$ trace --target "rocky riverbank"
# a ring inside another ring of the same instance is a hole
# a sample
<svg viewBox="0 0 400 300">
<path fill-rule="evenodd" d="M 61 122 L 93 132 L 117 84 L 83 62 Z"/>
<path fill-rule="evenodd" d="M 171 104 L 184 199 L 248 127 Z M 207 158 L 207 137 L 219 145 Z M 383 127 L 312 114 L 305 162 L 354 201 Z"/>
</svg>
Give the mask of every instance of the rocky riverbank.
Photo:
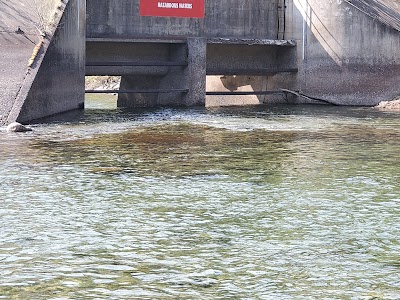
<svg viewBox="0 0 400 300">
<path fill-rule="evenodd" d="M 119 76 L 87 76 L 85 79 L 85 89 L 88 90 L 118 90 L 120 85 L 120 81 L 121 77 Z"/>
</svg>

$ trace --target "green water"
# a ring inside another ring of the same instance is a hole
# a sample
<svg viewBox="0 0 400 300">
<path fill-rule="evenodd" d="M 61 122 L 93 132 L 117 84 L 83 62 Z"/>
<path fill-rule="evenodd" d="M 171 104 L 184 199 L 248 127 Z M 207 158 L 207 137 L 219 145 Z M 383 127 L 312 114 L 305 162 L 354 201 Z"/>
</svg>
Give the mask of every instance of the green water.
<svg viewBox="0 0 400 300">
<path fill-rule="evenodd" d="M 106 102 L 92 102 L 92 108 L 32 125 L 35 131 L 23 134 L 0 133 L 0 299 L 351 299 L 400 299 L 400 138 L 400 113 L 379 112 L 373 109 L 318 106 L 292 106 L 210 109 L 162 109 L 135 111 L 111 109 Z"/>
</svg>

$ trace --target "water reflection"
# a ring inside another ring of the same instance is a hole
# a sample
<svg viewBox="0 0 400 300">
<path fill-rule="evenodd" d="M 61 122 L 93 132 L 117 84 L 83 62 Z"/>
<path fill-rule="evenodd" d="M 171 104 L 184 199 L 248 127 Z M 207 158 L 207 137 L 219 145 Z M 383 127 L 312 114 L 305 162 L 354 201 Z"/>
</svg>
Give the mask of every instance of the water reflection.
<svg viewBox="0 0 400 300">
<path fill-rule="evenodd" d="M 273 108 L 163 109 L 149 111 L 111 110 L 87 110 L 67 120 L 34 124 L 35 131 L 24 135 L 0 134 L 0 203 L 0 217 L 2 228 L 0 235 L 0 298 L 33 299 L 322 299 L 399 299 L 400 199 L 398 154 L 400 126 L 399 114 L 381 113 L 374 110 L 307 106 Z"/>
</svg>

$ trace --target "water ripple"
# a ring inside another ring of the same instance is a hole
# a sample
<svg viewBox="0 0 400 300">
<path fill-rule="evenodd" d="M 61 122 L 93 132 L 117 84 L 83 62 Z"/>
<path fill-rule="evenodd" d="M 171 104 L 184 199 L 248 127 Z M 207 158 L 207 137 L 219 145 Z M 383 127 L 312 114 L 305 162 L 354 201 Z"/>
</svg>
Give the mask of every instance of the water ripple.
<svg viewBox="0 0 400 300">
<path fill-rule="evenodd" d="M 209 110 L 193 109 L 163 109 L 151 111 L 88 111 L 69 122 L 56 121 L 35 125 L 35 131 L 26 135 L 0 134 L 0 219 L 2 226 L 0 234 L 0 299 L 400 299 L 400 282 L 398 278 L 400 255 L 400 199 L 398 154 L 400 130 L 399 116 L 360 109 L 299 107 L 290 110 L 286 107 L 263 110 L 254 108 Z"/>
</svg>

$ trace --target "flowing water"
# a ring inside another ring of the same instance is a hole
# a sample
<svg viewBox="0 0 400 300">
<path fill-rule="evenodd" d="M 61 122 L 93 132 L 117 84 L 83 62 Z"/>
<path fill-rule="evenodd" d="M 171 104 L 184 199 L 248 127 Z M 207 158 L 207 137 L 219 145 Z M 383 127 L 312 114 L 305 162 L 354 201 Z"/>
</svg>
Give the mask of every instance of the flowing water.
<svg viewBox="0 0 400 300">
<path fill-rule="evenodd" d="M 373 109 L 320 106 L 291 106 L 207 109 L 178 109 L 132 110 L 106 109 L 103 103 L 89 109 L 33 125 L 34 132 L 20 134 L 0 132 L 0 299 L 351 299 L 400 299 L 400 113 L 379 112 Z"/>
</svg>

